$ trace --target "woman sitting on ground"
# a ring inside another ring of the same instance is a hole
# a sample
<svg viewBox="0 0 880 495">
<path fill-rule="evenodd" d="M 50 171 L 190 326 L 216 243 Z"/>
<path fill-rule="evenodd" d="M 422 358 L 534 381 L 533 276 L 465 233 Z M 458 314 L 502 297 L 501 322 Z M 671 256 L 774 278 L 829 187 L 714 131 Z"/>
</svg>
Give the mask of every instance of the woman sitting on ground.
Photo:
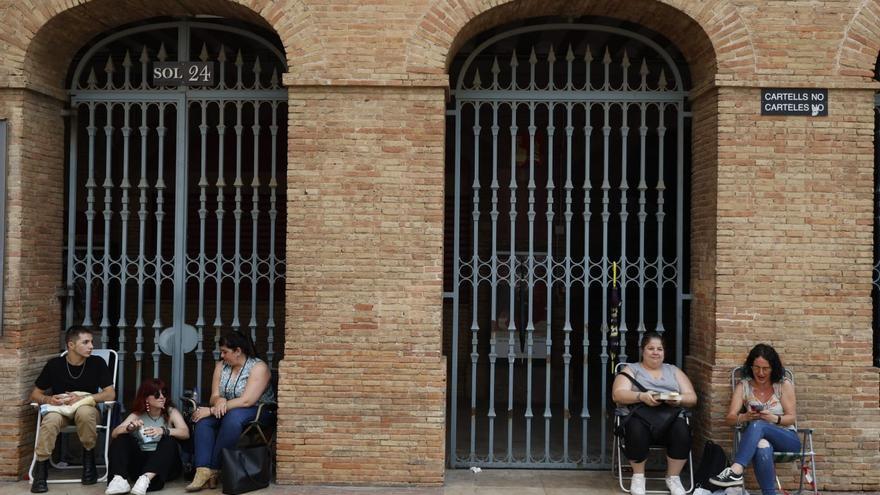
<svg viewBox="0 0 880 495">
<path fill-rule="evenodd" d="M 726 420 L 727 425 L 749 425 L 743 430 L 733 464 L 711 479 L 712 483 L 723 487 L 743 485 L 743 469 L 753 461 L 756 477 L 764 495 L 776 495 L 776 478 L 773 456 L 774 451 L 783 452 L 800 452 L 801 442 L 796 430 L 796 399 L 794 385 L 790 380 L 784 379 L 784 369 L 776 350 L 768 344 L 758 344 L 749 353 L 742 370 L 742 378 L 734 390 Z"/>
<path fill-rule="evenodd" d="M 675 366 L 663 362 L 665 357 L 663 336 L 657 332 L 649 331 L 644 333 L 641 343 L 641 362 L 628 364 L 622 372 L 633 378 L 649 391 L 679 394 L 673 399 L 663 401 L 649 393 L 641 392 L 632 381 L 618 374 L 613 383 L 612 398 L 620 408 L 620 414 L 629 414 L 629 408 L 625 406 L 641 403 L 648 407 L 656 407 L 665 403 L 673 406 L 692 407 L 697 404 L 697 397 L 692 384 L 684 372 Z M 664 445 L 667 451 L 667 467 L 666 484 L 672 495 L 686 495 L 679 476 L 689 456 L 692 441 L 690 429 L 684 417 L 678 416 L 664 432 L 653 432 L 647 424 L 636 417 L 630 418 L 625 427 L 624 438 L 624 448 L 633 472 L 630 490 L 631 495 L 645 495 L 645 465 L 651 445 Z"/>
<path fill-rule="evenodd" d="M 105 493 L 109 495 L 129 493 L 143 495 L 148 491 L 157 491 L 163 488 L 166 481 L 172 480 L 180 474 L 181 464 L 177 441 L 189 439 L 189 430 L 183 417 L 168 397 L 168 391 L 163 380 L 151 378 L 144 381 L 139 388 L 131 408 L 132 413 L 118 426 L 111 433 L 112 441 L 108 453 L 109 464 L 108 477 L 110 481 Z M 132 479 L 137 479 L 133 487 L 128 483 Z"/>
<path fill-rule="evenodd" d="M 207 487 L 216 487 L 219 473 L 221 449 L 234 447 L 245 426 L 255 419 L 259 403 L 275 403 L 274 393 L 270 385 L 271 373 L 266 363 L 256 357 L 254 347 L 249 337 L 242 332 L 234 331 L 223 336 L 219 342 L 221 360 L 216 365 L 213 374 L 210 407 L 198 407 L 191 417 L 195 423 L 194 434 L 194 464 L 196 472 L 192 483 L 186 487 L 186 491 L 197 491 Z"/>
</svg>

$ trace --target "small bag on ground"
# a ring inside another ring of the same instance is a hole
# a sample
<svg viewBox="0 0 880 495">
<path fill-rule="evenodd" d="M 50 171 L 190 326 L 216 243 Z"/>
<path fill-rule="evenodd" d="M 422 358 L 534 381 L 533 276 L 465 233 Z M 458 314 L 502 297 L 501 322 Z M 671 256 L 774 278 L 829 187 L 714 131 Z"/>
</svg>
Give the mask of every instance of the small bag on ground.
<svg viewBox="0 0 880 495">
<path fill-rule="evenodd" d="M 694 486 L 708 490 L 712 492 L 725 489 L 711 483 L 710 478 L 728 467 L 728 459 L 722 447 L 710 440 L 706 440 L 701 459 L 694 474 Z"/>
</svg>

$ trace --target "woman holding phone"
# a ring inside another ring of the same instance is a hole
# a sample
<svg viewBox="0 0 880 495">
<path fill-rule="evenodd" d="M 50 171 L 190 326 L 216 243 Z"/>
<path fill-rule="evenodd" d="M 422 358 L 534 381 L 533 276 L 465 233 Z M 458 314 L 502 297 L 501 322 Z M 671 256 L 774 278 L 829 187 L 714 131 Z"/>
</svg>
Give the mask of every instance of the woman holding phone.
<svg viewBox="0 0 880 495">
<path fill-rule="evenodd" d="M 743 485 L 743 468 L 754 462 L 755 474 L 764 495 L 776 495 L 776 477 L 773 456 L 774 451 L 793 452 L 801 450 L 801 442 L 796 430 L 796 397 L 793 383 L 784 378 L 784 369 L 778 354 L 772 346 L 758 343 L 750 352 L 743 366 L 742 380 L 736 385 L 725 422 L 730 425 L 748 424 L 743 431 L 733 464 L 711 479 L 712 483 L 723 487 Z"/>
</svg>

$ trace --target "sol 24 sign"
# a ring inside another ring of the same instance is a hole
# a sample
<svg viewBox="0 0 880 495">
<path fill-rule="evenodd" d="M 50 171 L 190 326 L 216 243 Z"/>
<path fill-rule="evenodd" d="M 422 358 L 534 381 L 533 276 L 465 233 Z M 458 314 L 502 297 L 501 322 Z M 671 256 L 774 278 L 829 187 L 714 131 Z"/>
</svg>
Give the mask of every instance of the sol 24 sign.
<svg viewBox="0 0 880 495">
<path fill-rule="evenodd" d="M 206 86 L 214 84 L 214 62 L 155 62 L 152 67 L 153 84 L 160 85 Z"/>
</svg>

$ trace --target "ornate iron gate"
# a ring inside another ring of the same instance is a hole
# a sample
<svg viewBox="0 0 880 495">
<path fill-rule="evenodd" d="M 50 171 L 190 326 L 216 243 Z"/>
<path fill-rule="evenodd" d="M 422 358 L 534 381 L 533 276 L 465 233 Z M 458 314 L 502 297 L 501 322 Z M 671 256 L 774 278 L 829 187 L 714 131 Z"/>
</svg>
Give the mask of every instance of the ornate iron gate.
<svg viewBox="0 0 880 495">
<path fill-rule="evenodd" d="M 660 45 L 641 34 L 605 25 L 560 24 L 523 27 L 494 36 L 473 49 L 460 68 L 453 92 L 454 228 L 451 299 L 450 461 L 451 466 L 574 468 L 608 466 L 610 380 L 612 361 L 638 357 L 638 342 L 645 330 L 670 331 L 676 362 L 681 365 L 683 354 L 683 300 L 685 205 L 687 91 L 676 62 Z M 620 294 L 619 344 L 609 332 L 611 301 Z"/>
<path fill-rule="evenodd" d="M 143 376 L 161 376 L 170 382 L 175 397 L 185 388 L 203 388 L 209 384 L 213 360 L 219 359 L 218 342 L 221 331 L 228 328 L 248 331 L 271 365 L 278 360 L 277 327 L 283 328 L 284 243 L 287 93 L 279 84 L 280 73 L 286 71 L 285 58 L 275 44 L 251 31 L 219 23 L 182 21 L 143 25 L 113 34 L 97 42 L 80 57 L 72 76 L 66 252 L 67 303 L 65 321 L 99 329 L 102 346 L 117 347 L 120 361 L 119 394 L 121 398 L 127 386 L 132 394 Z M 154 83 L 151 72 L 153 62 L 211 61 L 216 72 L 211 86 L 169 86 Z"/>
</svg>

